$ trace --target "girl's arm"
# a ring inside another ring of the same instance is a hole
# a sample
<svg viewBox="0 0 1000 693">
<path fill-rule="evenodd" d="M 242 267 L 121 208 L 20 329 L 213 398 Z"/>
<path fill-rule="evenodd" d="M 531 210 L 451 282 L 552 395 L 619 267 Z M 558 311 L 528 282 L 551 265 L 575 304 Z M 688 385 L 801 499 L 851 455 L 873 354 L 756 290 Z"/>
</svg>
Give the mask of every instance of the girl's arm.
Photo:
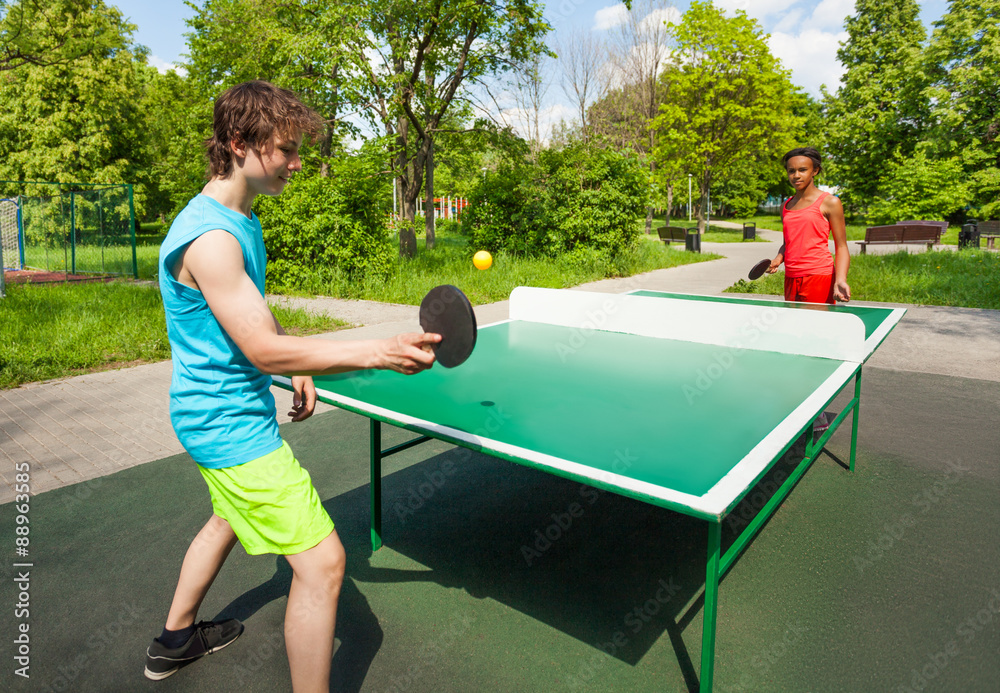
<svg viewBox="0 0 1000 693">
<path fill-rule="evenodd" d="M 771 262 L 771 264 L 766 271 L 769 275 L 775 273 L 783 262 L 784 256 L 785 246 L 786 245 L 782 244 L 775 258 Z"/>
<path fill-rule="evenodd" d="M 840 200 L 831 194 L 823 201 L 821 209 L 829 222 L 835 246 L 834 271 L 834 299 L 840 301 L 849 301 L 851 297 L 850 288 L 847 282 L 847 276 L 850 263 L 850 257 L 846 237 L 846 229 L 843 209 Z"/>
</svg>

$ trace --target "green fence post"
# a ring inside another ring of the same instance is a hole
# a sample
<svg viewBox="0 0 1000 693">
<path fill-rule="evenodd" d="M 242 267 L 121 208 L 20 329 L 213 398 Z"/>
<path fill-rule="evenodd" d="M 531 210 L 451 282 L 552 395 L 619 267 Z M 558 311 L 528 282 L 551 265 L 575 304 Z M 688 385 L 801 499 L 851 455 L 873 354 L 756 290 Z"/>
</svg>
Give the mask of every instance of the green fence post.
<svg viewBox="0 0 1000 693">
<path fill-rule="evenodd" d="M 70 231 L 71 255 L 71 273 L 76 274 L 76 258 L 75 254 L 76 246 L 75 206 L 75 192 L 70 193 L 71 199 L 70 220 L 71 224 Z"/>
<path fill-rule="evenodd" d="M 134 202 L 133 193 L 133 184 L 127 184 L 129 211 L 130 234 L 132 249 L 133 275 L 134 279 L 138 280 L 137 259 L 136 245 L 135 222 Z"/>
<path fill-rule="evenodd" d="M 5 298 L 5 284 L 3 254 L 3 245 L 1 240 L 0 243 L 0 298 Z"/>
</svg>

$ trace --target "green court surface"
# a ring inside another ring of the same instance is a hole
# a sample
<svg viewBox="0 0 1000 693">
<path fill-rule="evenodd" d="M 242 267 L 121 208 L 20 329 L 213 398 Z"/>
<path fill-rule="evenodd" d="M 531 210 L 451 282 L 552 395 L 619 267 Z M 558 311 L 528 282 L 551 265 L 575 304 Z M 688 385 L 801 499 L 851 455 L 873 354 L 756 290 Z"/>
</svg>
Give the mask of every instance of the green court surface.
<svg viewBox="0 0 1000 693">
<path fill-rule="evenodd" d="M 312 476 L 348 550 L 348 568 L 339 613 L 333 691 L 467 692 L 472 691 L 692 691 L 700 658 L 705 523 L 665 509 L 592 489 L 573 481 L 435 441 L 384 460 L 385 548 L 371 552 L 368 510 L 368 421 L 338 410 L 281 429 Z M 1000 476 L 996 461 L 1000 385 L 992 382 L 868 368 L 866 372 L 856 471 L 844 470 L 851 432 L 841 429 L 725 579 L 720 593 L 715 682 L 719 691 L 996 691 L 1000 646 Z M 207 491 L 190 457 L 180 455 L 32 498 L 31 680 L 14 677 L 12 631 L 3 636 L 4 691 L 209 691 L 249 693 L 290 690 L 281 632 L 290 570 L 283 558 L 247 556 L 237 546 L 207 598 L 200 617 L 238 616 L 248 628 L 235 644 L 157 684 L 142 678 L 144 647 L 160 631 L 184 551 L 211 511 Z M 723 522 L 723 543 L 729 542 L 790 466 L 782 463 Z M 14 537 L 11 505 L 0 510 L 3 535 Z M 15 598 L 9 560 L 1 572 L 9 605 Z M 388 442 L 399 442 L 411 434 L 387 427 Z"/>
</svg>

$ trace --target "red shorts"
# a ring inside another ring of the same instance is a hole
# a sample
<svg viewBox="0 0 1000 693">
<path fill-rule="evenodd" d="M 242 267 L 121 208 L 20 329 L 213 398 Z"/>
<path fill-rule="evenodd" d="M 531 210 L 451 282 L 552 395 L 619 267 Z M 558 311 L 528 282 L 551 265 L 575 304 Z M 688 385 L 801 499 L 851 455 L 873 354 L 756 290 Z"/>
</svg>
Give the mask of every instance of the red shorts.
<svg viewBox="0 0 1000 693">
<path fill-rule="evenodd" d="M 784 293 L 786 301 L 835 304 L 834 293 L 834 274 L 828 275 L 812 275 L 791 278 L 786 276 L 784 280 Z"/>
</svg>

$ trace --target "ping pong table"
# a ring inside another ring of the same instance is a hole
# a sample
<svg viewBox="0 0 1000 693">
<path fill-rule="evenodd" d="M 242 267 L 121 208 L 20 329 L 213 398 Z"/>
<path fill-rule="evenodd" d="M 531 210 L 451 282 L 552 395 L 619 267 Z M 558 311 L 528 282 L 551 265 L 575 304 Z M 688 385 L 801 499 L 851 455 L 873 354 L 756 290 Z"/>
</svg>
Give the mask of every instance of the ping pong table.
<svg viewBox="0 0 1000 693">
<path fill-rule="evenodd" d="M 385 371 L 364 371 L 314 378 L 320 400 L 370 418 L 371 532 L 373 551 L 382 545 L 381 460 L 432 437 L 703 520 L 708 524 L 700 685 L 702 691 L 712 690 L 719 581 L 807 470 L 835 430 L 852 413 L 850 471 L 855 465 L 862 366 L 905 314 L 903 309 L 842 305 L 792 304 L 779 301 L 641 291 L 617 294 L 518 287 L 510 297 L 510 319 L 480 328 L 476 350 L 466 363 L 455 369 L 434 368 L 411 377 Z M 797 441 L 807 437 L 804 458 L 723 553 L 722 521 Z M 854 395 L 819 438 L 811 436 L 814 421 L 853 380 Z M 382 423 L 416 432 L 420 436 L 388 449 L 382 449 Z M 275 377 L 275 383 L 290 388 L 290 379 Z"/>
</svg>

